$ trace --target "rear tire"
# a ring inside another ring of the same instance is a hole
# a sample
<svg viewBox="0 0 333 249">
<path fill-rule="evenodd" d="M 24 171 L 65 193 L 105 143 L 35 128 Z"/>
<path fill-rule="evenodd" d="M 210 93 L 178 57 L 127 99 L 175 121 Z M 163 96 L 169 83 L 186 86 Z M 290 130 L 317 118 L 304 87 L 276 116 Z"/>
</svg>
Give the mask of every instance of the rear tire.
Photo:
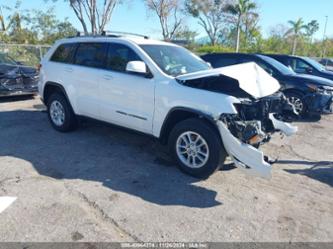
<svg viewBox="0 0 333 249">
<path fill-rule="evenodd" d="M 220 161 L 224 162 L 227 155 L 221 141 L 220 136 L 211 125 L 204 121 L 199 119 L 192 118 L 180 122 L 173 128 L 169 136 L 169 140 L 168 144 L 170 153 L 176 160 L 181 171 L 196 178 L 206 179 L 207 178 L 220 168 Z"/>
<path fill-rule="evenodd" d="M 47 105 L 48 116 L 51 123 L 54 129 L 61 132 L 67 132 L 72 131 L 77 128 L 77 120 L 75 115 L 68 101 L 64 95 L 62 93 L 56 92 L 51 95 L 48 100 Z"/>
</svg>

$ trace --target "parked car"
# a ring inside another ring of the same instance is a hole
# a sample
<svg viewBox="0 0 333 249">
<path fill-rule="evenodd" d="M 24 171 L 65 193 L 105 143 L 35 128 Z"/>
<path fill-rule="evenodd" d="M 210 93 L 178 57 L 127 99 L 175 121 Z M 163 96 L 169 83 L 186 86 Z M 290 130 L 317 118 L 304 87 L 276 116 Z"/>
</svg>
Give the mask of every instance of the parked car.
<svg viewBox="0 0 333 249">
<path fill-rule="evenodd" d="M 329 80 L 333 80 L 333 72 L 326 70 L 325 67 L 318 62 L 314 60 L 307 57 L 294 56 L 286 55 L 280 55 L 270 54 L 266 56 L 268 56 L 280 62 L 294 71 L 299 74 L 304 74 L 321 77 L 325 78 Z"/>
<path fill-rule="evenodd" d="M 218 169 L 228 154 L 237 166 L 249 173 L 265 177 L 270 177 L 271 166 L 265 159 L 263 153 L 254 146 L 270 141 L 270 135 L 278 130 L 288 135 L 294 134 L 297 129 L 289 124 L 277 120 L 274 115 L 291 108 L 289 102 L 275 93 L 281 88 L 278 82 L 259 67 L 252 63 L 223 69 L 212 70 L 208 64 L 184 48 L 173 44 L 144 38 L 113 34 L 113 35 L 77 37 L 60 40 L 51 48 L 41 62 L 39 93 L 47 107 L 49 120 L 55 129 L 62 132 L 67 132 L 76 128 L 78 117 L 83 116 L 107 122 L 148 134 L 159 139 L 162 144 L 167 144 L 171 153 L 182 171 L 195 177 L 206 178 Z M 244 72 L 245 77 L 238 76 L 240 71 Z"/>
<path fill-rule="evenodd" d="M 331 71 L 333 71 L 333 59 L 329 58 L 324 58 L 322 59 L 318 62 L 324 66 L 326 70 Z"/>
<path fill-rule="evenodd" d="M 256 54 L 228 53 L 216 53 L 214 54 L 209 54 L 202 56 L 203 59 L 211 64 L 215 68 L 250 62 L 255 62 L 264 69 L 272 76 L 279 81 L 282 90 L 289 100 L 295 107 L 296 111 L 301 115 L 308 113 L 312 114 L 325 113 L 333 113 L 333 107 L 332 101 L 333 93 L 333 82 L 324 78 L 307 75 L 301 75 L 297 74 L 292 70 L 276 60 L 267 56 Z"/>
<path fill-rule="evenodd" d="M 16 95 L 20 95 L 35 94 L 38 90 L 38 84 L 39 74 L 37 69 L 32 67 L 26 66 L 21 63 L 17 62 L 5 53 L 0 53 L 0 96 Z"/>
</svg>

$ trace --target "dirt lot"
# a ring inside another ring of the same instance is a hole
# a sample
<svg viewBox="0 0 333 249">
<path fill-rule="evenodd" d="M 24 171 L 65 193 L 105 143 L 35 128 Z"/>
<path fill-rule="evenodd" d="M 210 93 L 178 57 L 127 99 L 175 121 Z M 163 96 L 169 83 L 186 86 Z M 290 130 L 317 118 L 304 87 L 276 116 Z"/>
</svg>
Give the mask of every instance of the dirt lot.
<svg viewBox="0 0 333 249">
<path fill-rule="evenodd" d="M 151 138 L 106 125 L 90 121 L 85 121 L 77 131 L 67 134 L 58 133 L 51 128 L 41 103 L 38 98 L 15 101 L 8 99 L 0 101 L 0 196 L 14 196 L 18 199 L 0 214 L 0 241 L 285 241 L 333 241 L 333 116 L 326 116 L 319 122 L 306 122 L 297 124 L 300 130 L 297 136 L 281 140 L 278 135 L 264 149 L 268 155 L 280 158 L 274 167 L 272 180 L 267 180 L 246 176 L 238 169 L 228 168 L 217 173 L 205 181 L 198 181 L 181 173 L 167 159 L 158 143 Z"/>
</svg>

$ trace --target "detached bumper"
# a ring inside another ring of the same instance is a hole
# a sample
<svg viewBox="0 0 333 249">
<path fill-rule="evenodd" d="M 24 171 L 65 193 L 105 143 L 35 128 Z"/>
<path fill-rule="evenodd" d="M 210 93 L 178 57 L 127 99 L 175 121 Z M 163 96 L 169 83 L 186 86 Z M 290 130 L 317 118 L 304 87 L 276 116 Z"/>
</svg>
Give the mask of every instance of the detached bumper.
<svg viewBox="0 0 333 249">
<path fill-rule="evenodd" d="M 245 173 L 255 176 L 259 176 L 267 179 L 271 178 L 271 165 L 264 161 L 264 153 L 250 145 L 246 144 L 242 142 L 232 135 L 226 126 L 222 121 L 218 121 L 217 123 L 219 131 L 220 131 L 224 146 L 229 155 L 232 159 L 237 167 L 245 171 Z"/>
<path fill-rule="evenodd" d="M 333 112 L 333 95 L 329 93 L 314 93 L 316 94 L 306 95 L 304 99 L 308 107 L 308 111 L 311 115 L 311 113 L 316 114 L 332 114 Z"/>
<path fill-rule="evenodd" d="M 229 155 L 237 167 L 244 171 L 245 173 L 253 176 L 257 176 L 268 179 L 271 178 L 271 171 L 272 167 L 269 163 L 265 161 L 263 152 L 257 149 L 251 145 L 245 143 L 241 141 L 237 138 L 231 133 L 226 125 L 221 121 L 217 121 L 217 125 L 222 138 L 223 143 L 226 150 Z M 286 135 L 291 136 L 297 132 L 297 127 L 292 126 L 289 124 L 276 120 L 271 113 L 270 117 L 276 130 L 280 131 Z"/>
</svg>

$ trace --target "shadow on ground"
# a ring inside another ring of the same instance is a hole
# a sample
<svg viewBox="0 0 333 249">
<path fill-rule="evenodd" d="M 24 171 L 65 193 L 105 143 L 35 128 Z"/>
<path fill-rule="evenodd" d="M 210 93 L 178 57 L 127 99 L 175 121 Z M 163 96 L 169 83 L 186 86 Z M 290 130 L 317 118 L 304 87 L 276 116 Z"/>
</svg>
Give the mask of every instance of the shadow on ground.
<svg viewBox="0 0 333 249">
<path fill-rule="evenodd" d="M 39 111 L 13 111 L 9 112 L 0 112 L 0 156 L 8 156 L 29 161 L 39 174 L 57 179 L 78 179 L 103 183 L 105 187 L 139 197 L 146 201 L 161 205 L 178 205 L 190 207 L 207 208 L 223 204 L 216 200 L 216 191 L 195 185 L 197 180 L 181 173 L 165 155 L 163 148 L 152 138 L 115 127 L 91 121 L 85 121 L 77 131 L 65 134 L 54 131 L 49 124 L 46 113 Z"/>
<path fill-rule="evenodd" d="M 300 174 L 321 182 L 333 187 L 333 162 L 331 161 L 310 162 L 310 161 L 279 160 L 278 163 L 281 164 L 290 164 L 299 165 L 312 166 L 311 168 L 303 169 L 297 170 L 299 169 L 285 169 L 286 172 L 293 174 Z"/>
</svg>

